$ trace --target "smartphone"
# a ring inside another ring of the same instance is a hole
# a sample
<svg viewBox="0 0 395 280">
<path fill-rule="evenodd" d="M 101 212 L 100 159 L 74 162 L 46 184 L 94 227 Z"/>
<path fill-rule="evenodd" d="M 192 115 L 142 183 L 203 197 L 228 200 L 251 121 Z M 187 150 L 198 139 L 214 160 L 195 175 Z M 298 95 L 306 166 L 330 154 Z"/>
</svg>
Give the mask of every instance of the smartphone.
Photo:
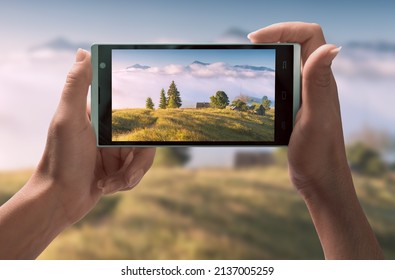
<svg viewBox="0 0 395 280">
<path fill-rule="evenodd" d="M 105 44 L 94 44 L 91 49 L 92 56 L 93 78 L 91 89 L 91 116 L 99 147 L 132 146 L 280 146 L 288 144 L 300 103 L 300 82 L 301 76 L 300 45 L 291 43 L 279 44 L 133 44 L 129 45 Z"/>
</svg>

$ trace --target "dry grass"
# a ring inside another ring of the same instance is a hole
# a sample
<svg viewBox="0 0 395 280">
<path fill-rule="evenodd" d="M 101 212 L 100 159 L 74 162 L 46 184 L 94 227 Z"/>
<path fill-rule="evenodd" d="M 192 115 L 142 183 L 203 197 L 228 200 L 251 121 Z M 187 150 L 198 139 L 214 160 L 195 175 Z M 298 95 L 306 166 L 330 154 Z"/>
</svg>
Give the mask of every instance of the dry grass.
<svg viewBox="0 0 395 280">
<path fill-rule="evenodd" d="M 105 197 L 91 213 L 76 225 L 62 233 L 41 255 L 40 259 L 319 259 L 323 258 L 322 250 L 304 203 L 289 183 L 286 168 L 273 166 L 266 168 L 244 169 L 212 169 L 152 168 L 137 188 L 130 192 Z M 390 176 L 383 179 L 372 179 L 355 175 L 355 183 L 360 200 L 377 235 L 387 258 L 395 259 L 395 183 Z M 0 173 L 0 196 L 6 194 L 11 195 L 12 186 L 17 190 L 28 176 L 30 171 L 19 173 Z"/>
</svg>

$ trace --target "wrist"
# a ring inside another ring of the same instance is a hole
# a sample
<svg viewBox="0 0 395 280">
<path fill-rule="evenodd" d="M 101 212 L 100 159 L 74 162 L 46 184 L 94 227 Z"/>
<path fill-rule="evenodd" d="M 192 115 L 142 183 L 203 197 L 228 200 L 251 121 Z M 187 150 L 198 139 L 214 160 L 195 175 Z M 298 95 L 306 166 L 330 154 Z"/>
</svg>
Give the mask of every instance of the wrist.
<svg viewBox="0 0 395 280">
<path fill-rule="evenodd" d="M 325 259 L 382 259 L 383 257 L 380 247 L 360 204 L 353 185 L 352 177 L 345 172 L 335 177 L 330 180 L 326 180 L 323 185 L 310 186 L 302 189 L 300 191 L 309 211 L 324 251 Z"/>
<path fill-rule="evenodd" d="M 60 232 L 66 228 L 69 224 L 62 210 L 62 206 L 57 203 L 57 195 L 55 186 L 48 180 L 34 174 L 23 188 L 10 199 L 7 203 L 3 205 L 0 214 L 0 225 L 4 230 L 0 234 L 2 241 L 0 241 L 1 247 L 0 257 L 10 259 L 32 259 L 37 257 Z"/>
</svg>

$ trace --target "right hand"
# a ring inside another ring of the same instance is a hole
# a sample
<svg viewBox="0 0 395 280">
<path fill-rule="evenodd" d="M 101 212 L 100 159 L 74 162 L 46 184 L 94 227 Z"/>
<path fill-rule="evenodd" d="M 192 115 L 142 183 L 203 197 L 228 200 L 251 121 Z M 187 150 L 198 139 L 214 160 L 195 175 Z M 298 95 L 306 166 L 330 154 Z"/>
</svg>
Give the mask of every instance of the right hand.
<svg viewBox="0 0 395 280">
<path fill-rule="evenodd" d="M 288 146 L 289 171 L 292 182 L 297 189 L 301 192 L 303 196 L 307 196 L 312 192 L 319 192 L 324 195 L 333 192 L 333 187 L 343 185 L 345 179 L 348 183 L 351 177 L 346 157 L 337 88 L 331 69 L 331 63 L 339 51 L 337 46 L 326 44 L 321 27 L 317 24 L 294 22 L 275 24 L 249 34 L 250 40 L 254 43 L 293 42 L 300 43 L 302 50 L 302 103 L 296 118 L 295 126 Z"/>
</svg>

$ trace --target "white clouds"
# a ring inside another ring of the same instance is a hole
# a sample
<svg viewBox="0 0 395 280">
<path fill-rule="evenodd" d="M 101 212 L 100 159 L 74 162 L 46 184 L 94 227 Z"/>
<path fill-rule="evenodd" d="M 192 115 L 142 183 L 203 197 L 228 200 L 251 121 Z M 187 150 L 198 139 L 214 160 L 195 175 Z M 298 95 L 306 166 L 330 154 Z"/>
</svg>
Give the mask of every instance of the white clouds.
<svg viewBox="0 0 395 280">
<path fill-rule="evenodd" d="M 164 75 L 179 75 L 179 74 L 192 76 L 196 78 L 216 78 L 221 77 L 244 78 L 272 77 L 273 77 L 275 72 L 267 70 L 259 70 L 253 69 L 247 65 L 243 66 L 233 66 L 223 62 L 207 63 L 196 61 L 189 65 L 185 66 L 176 64 L 172 64 L 166 65 L 162 67 L 153 67 L 137 65 L 129 67 L 125 70 L 119 70 L 114 72 L 125 71 L 135 73 L 143 73 L 141 72 L 150 73 Z"/>
<path fill-rule="evenodd" d="M 181 95 L 183 102 L 182 108 L 195 107 L 197 102 L 209 102 L 209 98 L 219 90 L 225 91 L 231 101 L 240 94 L 244 94 L 261 99 L 265 95 L 274 101 L 274 72 L 249 69 L 249 66 L 243 66 L 235 67 L 222 62 L 211 63 L 211 64 L 196 61 L 188 66 L 172 64 L 161 67 L 150 67 L 139 65 L 128 67 L 126 70 L 113 72 L 113 108 L 138 108 L 145 107 L 145 101 L 148 97 L 152 98 L 156 106 L 159 101 L 159 93 L 163 87 L 166 92 L 172 80 L 174 80 Z"/>
<path fill-rule="evenodd" d="M 48 126 L 57 106 L 61 91 L 64 85 L 65 78 L 68 70 L 74 61 L 74 57 L 73 53 L 67 52 L 44 52 L 39 52 L 21 52 L 3 56 L 0 66 L 0 146 L 0 169 L 8 169 L 35 166 L 40 158 L 45 144 Z"/>
<path fill-rule="evenodd" d="M 346 47 L 342 49 L 339 55 L 335 60 L 333 69 L 338 74 L 347 77 L 362 77 L 370 79 L 395 79 L 395 52 L 381 52 L 373 50 L 364 50 L 352 48 L 348 49 Z"/>
<path fill-rule="evenodd" d="M 1 53 L 0 62 L 0 170 L 30 166 L 35 166 L 40 158 L 45 144 L 48 126 L 57 106 L 67 72 L 74 61 L 74 52 L 41 49 L 33 52 L 25 52 Z M 224 63 L 219 62 L 207 66 L 194 64 L 188 66 L 174 65 L 167 67 L 152 67 L 145 70 L 129 69 L 117 73 L 116 102 L 118 107 L 131 107 L 130 96 L 134 91 L 138 93 L 136 101 L 145 106 L 145 96 L 141 93 L 147 90 L 151 91 L 152 97 L 157 106 L 161 87 L 167 90 L 172 80 L 178 77 L 175 81 L 180 92 L 184 95 L 183 105 L 192 106 L 198 102 L 206 101 L 218 90 L 224 90 L 231 98 L 241 93 L 260 96 L 270 95 L 274 86 L 273 72 L 258 71 L 254 72 L 243 68 L 233 69 Z M 344 128 L 346 137 L 354 132 L 362 130 L 365 125 L 376 128 L 380 128 L 391 133 L 395 133 L 395 115 L 393 107 L 395 103 L 395 54 L 390 52 L 384 53 L 372 50 L 356 51 L 345 46 L 333 63 L 334 73 L 338 84 Z M 144 82 L 137 82 L 141 78 L 145 78 Z"/>
<path fill-rule="evenodd" d="M 181 65 L 177 65 L 171 64 L 172 65 L 168 65 L 163 68 L 163 73 L 167 74 L 168 75 L 175 75 L 183 73 L 184 69 L 185 68 Z"/>
</svg>

